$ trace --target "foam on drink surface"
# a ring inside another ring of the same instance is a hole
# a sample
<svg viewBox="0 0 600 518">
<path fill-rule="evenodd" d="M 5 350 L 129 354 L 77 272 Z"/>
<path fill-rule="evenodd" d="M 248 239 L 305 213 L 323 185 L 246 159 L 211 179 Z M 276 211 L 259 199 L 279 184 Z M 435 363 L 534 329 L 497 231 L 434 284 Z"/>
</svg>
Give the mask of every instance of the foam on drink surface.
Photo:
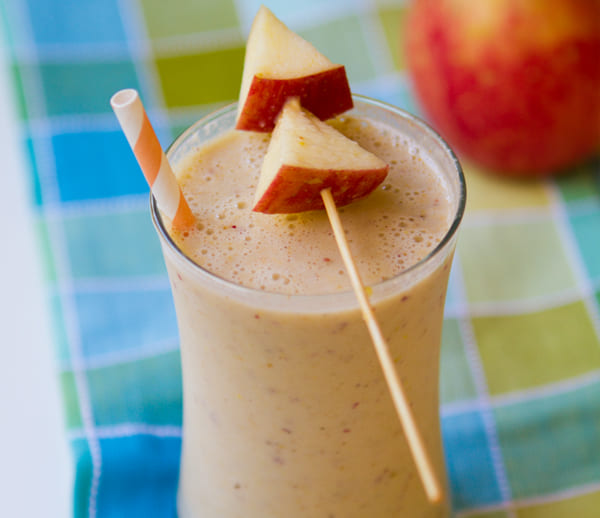
<svg viewBox="0 0 600 518">
<path fill-rule="evenodd" d="M 286 215 L 268 215 L 251 211 L 263 157 L 268 147 L 269 135 L 231 130 L 185 157 L 173 165 L 186 198 L 198 222 L 196 228 L 184 234 L 170 232 L 176 243 L 193 261 L 214 274 L 235 283 L 258 289 L 289 294 L 307 294 L 328 293 L 351 289 L 325 210 Z M 353 256 L 365 285 L 371 285 L 394 276 L 425 257 L 445 235 L 451 223 L 451 206 L 448 187 L 441 174 L 435 172 L 421 157 L 417 146 L 383 123 L 343 116 L 331 122 L 338 130 L 390 164 L 388 178 L 366 198 L 338 209 Z"/>
</svg>

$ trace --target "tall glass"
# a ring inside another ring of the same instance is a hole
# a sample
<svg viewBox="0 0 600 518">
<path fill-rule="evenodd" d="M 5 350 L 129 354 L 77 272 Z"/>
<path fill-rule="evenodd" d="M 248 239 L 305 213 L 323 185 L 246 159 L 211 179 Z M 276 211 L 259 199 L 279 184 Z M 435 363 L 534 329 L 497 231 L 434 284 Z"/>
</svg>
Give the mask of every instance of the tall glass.
<svg viewBox="0 0 600 518">
<path fill-rule="evenodd" d="M 250 289 L 217 277 L 188 259 L 171 238 L 153 200 L 151 211 L 159 235 L 171 283 L 180 331 L 183 380 L 183 438 L 178 504 L 180 518 L 279 517 L 370 518 L 398 516 L 440 518 L 448 515 L 447 489 L 443 503 L 434 507 L 427 501 L 355 297 L 352 291 L 319 295 L 286 295 Z M 415 417 L 438 476 L 447 488 L 439 422 L 439 352 L 445 293 L 458 230 L 465 204 L 465 185 L 460 165 L 451 150 L 427 125 L 400 109 L 356 95 L 353 114 L 385 122 L 402 133 L 444 176 L 451 192 L 454 217 L 448 232 L 429 255 L 394 278 L 373 286 L 370 298 L 400 374 Z M 198 145 L 233 127 L 237 108 L 231 105 L 199 121 L 174 142 L 167 155 L 174 166 Z"/>
</svg>

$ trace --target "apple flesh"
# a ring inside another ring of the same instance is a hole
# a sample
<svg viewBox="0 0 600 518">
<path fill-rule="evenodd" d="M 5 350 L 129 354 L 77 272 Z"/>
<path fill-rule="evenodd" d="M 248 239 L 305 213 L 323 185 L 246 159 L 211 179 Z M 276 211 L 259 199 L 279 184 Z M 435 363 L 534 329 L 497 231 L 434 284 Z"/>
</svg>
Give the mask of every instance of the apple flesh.
<svg viewBox="0 0 600 518">
<path fill-rule="evenodd" d="M 407 19 L 405 48 L 409 73 L 425 116 L 461 156 L 499 173 L 526 176 L 551 174 L 584 160 L 600 148 L 600 2 L 585 0 L 477 0 L 416 0 L 412 5 Z"/>
<path fill-rule="evenodd" d="M 368 195 L 384 180 L 388 172 L 388 164 L 310 113 L 302 108 L 297 97 L 286 102 L 277 121 L 261 170 L 255 198 L 254 211 L 271 214 L 290 213 L 324 209 L 324 205 L 321 196 L 321 191 L 329 187 L 336 206 L 343 206 Z"/>
<path fill-rule="evenodd" d="M 298 97 L 302 105 L 322 120 L 336 116 L 353 107 L 353 102 L 344 66 L 333 63 L 323 55 L 311 44 L 289 29 L 267 8 L 262 5 L 255 18 L 247 42 L 236 128 L 242 130 L 269 132 L 273 130 L 277 116 L 288 98 Z"/>
</svg>

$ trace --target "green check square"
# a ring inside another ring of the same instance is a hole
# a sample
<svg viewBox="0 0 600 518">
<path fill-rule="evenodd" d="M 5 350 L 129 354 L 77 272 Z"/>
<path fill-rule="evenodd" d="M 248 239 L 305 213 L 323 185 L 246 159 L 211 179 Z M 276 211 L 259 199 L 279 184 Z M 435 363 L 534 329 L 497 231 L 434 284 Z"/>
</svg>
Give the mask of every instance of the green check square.
<svg viewBox="0 0 600 518">
<path fill-rule="evenodd" d="M 489 390 L 492 395 L 521 390 L 559 381 L 583 374 L 600 368 L 600 344 L 586 306 L 581 301 L 571 304 L 534 313 L 525 314 L 474 318 L 472 322 L 474 333 L 487 381 Z"/>
<path fill-rule="evenodd" d="M 370 55 L 369 50 L 360 21 L 355 15 L 336 19 L 320 25 L 299 32 L 301 36 L 311 43 L 332 62 L 344 65 L 350 82 L 371 80 L 377 77 L 373 59 Z"/>
<path fill-rule="evenodd" d="M 43 195 L 40 174 L 39 175 L 38 161 L 36 160 L 36 156 L 33 137 L 25 139 L 23 144 L 24 148 L 24 152 L 29 161 L 29 169 L 31 181 L 29 182 L 29 186 L 31 199 L 35 204 L 39 206 L 43 204 Z"/>
<path fill-rule="evenodd" d="M 580 168 L 570 174 L 560 176 L 556 179 L 556 183 L 564 200 L 569 204 L 573 202 L 577 202 L 594 198 L 599 199 L 600 193 L 600 186 L 598 183 L 598 167 L 598 162 L 591 161 L 579 167 Z"/>
<path fill-rule="evenodd" d="M 561 491 L 570 488 L 594 484 L 600 480 L 600 449 L 597 444 L 600 437 L 600 416 L 598 412 L 598 398 L 600 383 L 595 382 L 570 390 L 559 390 L 554 393 L 550 392 L 541 397 L 529 397 L 506 404 L 497 405 L 494 411 L 497 435 L 512 496 L 518 500 Z M 578 517 L 583 515 L 568 513 L 560 516 Z"/>
<path fill-rule="evenodd" d="M 94 462 L 90 450 L 90 442 L 85 438 L 73 440 L 71 446 L 74 462 L 74 468 L 76 475 L 73 482 L 73 517 L 89 517 L 89 498 L 92 481 L 94 477 Z"/>
<path fill-rule="evenodd" d="M 176 139 L 185 131 L 195 122 L 201 118 L 202 118 L 202 115 L 197 116 L 195 115 L 188 118 L 186 115 L 185 119 L 182 118 L 175 121 L 172 121 L 171 126 L 171 130 L 172 134 L 176 136 L 174 140 Z"/>
<path fill-rule="evenodd" d="M 57 279 L 56 267 L 54 257 L 52 250 L 52 243 L 49 235 L 48 222 L 41 217 L 39 217 L 35 224 L 35 231 L 37 239 L 37 249 L 41 262 L 42 269 L 45 280 L 51 283 L 55 282 Z"/>
<path fill-rule="evenodd" d="M 208 115 L 212 114 L 217 108 L 213 105 L 205 105 L 203 106 L 198 106 L 186 108 L 185 110 L 180 110 L 175 113 L 172 112 L 169 120 L 170 126 L 170 134 L 175 137 L 173 141 L 198 121 Z"/>
<path fill-rule="evenodd" d="M 441 402 L 446 403 L 457 401 L 467 400 L 476 398 L 476 391 L 469 365 L 466 356 L 458 321 L 453 319 L 448 319 L 444 321 L 442 334 L 440 388 Z"/>
<path fill-rule="evenodd" d="M 14 90 L 16 101 L 16 110 L 17 114 L 20 118 L 25 119 L 28 117 L 28 111 L 30 108 L 26 102 L 24 82 L 23 81 L 23 73 L 26 73 L 25 68 L 17 64 L 11 64 L 10 69 L 14 84 Z M 32 114 L 36 116 L 41 114 Z"/>
<path fill-rule="evenodd" d="M 15 44 L 13 36 L 11 29 L 11 25 L 8 14 L 6 10 L 5 2 L 0 2 L 0 34 L 4 45 L 6 45 L 7 49 L 11 49 L 11 50 L 15 48 Z"/>
<path fill-rule="evenodd" d="M 189 0 L 174 0 L 170 1 L 158 0 L 141 0 L 142 11 L 146 21 L 148 36 L 152 39 L 215 31 L 222 29 L 238 28 L 239 23 L 234 0 L 209 1 Z"/>
<path fill-rule="evenodd" d="M 579 248 L 579 253 L 588 273 L 589 277 L 594 280 L 600 281 L 600 207 L 599 209 L 588 211 L 584 211 L 569 218 L 572 231 Z"/>
<path fill-rule="evenodd" d="M 491 511 L 487 512 L 483 511 L 484 512 L 478 512 L 474 514 L 469 513 L 469 518 L 509 518 L 509 516 L 506 512 L 502 511 Z"/>
<path fill-rule="evenodd" d="M 117 91 L 124 88 L 140 89 L 134 65 L 129 61 L 79 62 L 61 62 L 52 63 L 47 62 L 40 65 L 39 70 L 44 91 L 46 111 L 48 115 L 80 114 L 87 113 L 112 113 L 109 101 L 112 95 Z"/>
<path fill-rule="evenodd" d="M 87 371 L 89 392 L 94 411 L 95 422 L 99 427 L 130 422 L 142 422 L 153 425 L 181 425 L 181 382 L 180 355 L 178 350 L 130 362 L 120 363 Z"/>
<path fill-rule="evenodd" d="M 68 371 L 66 371 L 60 374 L 60 383 L 62 394 L 63 407 L 65 412 L 66 425 L 67 429 L 72 430 L 82 428 L 83 424 L 82 418 L 80 410 L 79 399 L 75 379 L 75 373 Z"/>
<path fill-rule="evenodd" d="M 162 89 L 165 103 L 170 108 L 184 108 L 207 104 L 213 104 L 229 102 L 238 99 L 244 60 L 244 47 L 240 46 L 193 54 L 160 57 L 156 58 L 156 66 Z"/>
<path fill-rule="evenodd" d="M 540 297 L 559 293 L 576 287 L 576 281 L 570 267 L 557 230 L 552 221 L 542 221 L 516 224 L 474 225 L 465 225 L 461 230 L 461 236 L 458 248 L 468 301 L 472 303 L 498 301 L 507 301 Z"/>
<path fill-rule="evenodd" d="M 395 66 L 398 70 L 402 70 L 406 68 L 406 59 L 402 36 L 405 26 L 405 21 L 407 10 L 407 6 L 399 6 L 397 7 L 385 7 L 379 10 L 379 20 L 391 55 Z"/>
<path fill-rule="evenodd" d="M 55 294 L 49 297 L 49 303 L 50 321 L 57 358 L 62 365 L 69 365 L 70 357 L 69 341 L 65 326 L 65 318 L 63 310 L 62 300 L 59 294 Z"/>
<path fill-rule="evenodd" d="M 118 277 L 164 275 L 166 272 L 158 238 L 151 222 L 148 207 L 139 210 L 80 215 L 64 219 L 64 231 L 71 268 L 71 273 L 74 278 Z"/>
<path fill-rule="evenodd" d="M 518 518 L 563 518 L 567 517 L 582 518 L 598 518 L 600 507 L 600 491 L 593 491 L 592 493 L 557 500 L 553 500 L 549 502 L 536 504 L 518 509 L 516 516 Z"/>
</svg>

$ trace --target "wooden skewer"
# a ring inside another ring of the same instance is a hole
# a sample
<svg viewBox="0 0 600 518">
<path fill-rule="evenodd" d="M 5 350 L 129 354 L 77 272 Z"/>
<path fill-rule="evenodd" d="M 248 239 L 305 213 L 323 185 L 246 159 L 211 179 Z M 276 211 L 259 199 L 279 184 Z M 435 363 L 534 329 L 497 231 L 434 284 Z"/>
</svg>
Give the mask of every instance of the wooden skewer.
<svg viewBox="0 0 600 518">
<path fill-rule="evenodd" d="M 329 188 L 320 191 L 334 234 L 335 238 L 354 290 L 359 302 L 364 320 L 368 328 L 398 415 L 427 496 L 430 501 L 435 503 L 440 501 L 442 497 L 442 491 L 433 469 L 422 439 L 417 427 L 387 345 L 368 299 L 358 271 L 350 251 L 336 206 Z"/>
</svg>

